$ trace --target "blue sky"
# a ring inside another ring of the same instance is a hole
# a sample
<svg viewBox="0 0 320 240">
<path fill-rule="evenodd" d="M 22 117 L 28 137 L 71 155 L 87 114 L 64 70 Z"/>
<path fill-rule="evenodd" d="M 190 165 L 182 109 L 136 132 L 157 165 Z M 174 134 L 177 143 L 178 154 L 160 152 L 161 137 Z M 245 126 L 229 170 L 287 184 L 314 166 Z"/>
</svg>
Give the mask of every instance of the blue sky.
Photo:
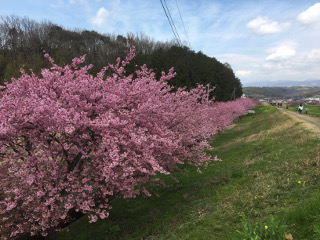
<svg viewBox="0 0 320 240">
<path fill-rule="evenodd" d="M 292 80 L 299 81 L 320 79 L 320 2 L 308 0 L 265 0 L 214 0 L 166 0 L 167 4 L 181 40 L 186 44 L 190 43 L 190 48 L 196 52 L 201 51 L 209 57 L 214 57 L 223 63 L 228 62 L 232 67 L 236 75 L 244 85 L 250 85 L 250 82 L 266 82 L 271 81 Z M 37 21 L 47 20 L 70 30 L 76 29 L 95 30 L 101 33 L 111 33 L 125 35 L 129 32 L 134 33 L 144 33 L 155 40 L 165 41 L 175 38 L 162 7 L 160 0 L 10 0 L 1 2 L 0 15 L 8 15 L 25 16 Z M 179 9 L 183 21 L 180 20 Z"/>
</svg>

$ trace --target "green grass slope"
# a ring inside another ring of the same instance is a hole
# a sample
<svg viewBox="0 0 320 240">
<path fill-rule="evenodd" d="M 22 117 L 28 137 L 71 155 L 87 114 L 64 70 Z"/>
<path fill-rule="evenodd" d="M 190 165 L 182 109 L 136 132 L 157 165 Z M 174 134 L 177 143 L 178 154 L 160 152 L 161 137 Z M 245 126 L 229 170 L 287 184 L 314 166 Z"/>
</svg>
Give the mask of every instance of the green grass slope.
<svg viewBox="0 0 320 240">
<path fill-rule="evenodd" d="M 185 167 L 173 175 L 179 182 L 167 177 L 163 177 L 168 187 L 158 189 L 158 196 L 114 201 L 112 210 L 108 219 L 89 224 L 86 216 L 71 225 L 68 232 L 61 232 L 57 235 L 59 240 L 69 240 L 73 239 L 82 240 L 90 239 L 101 240 L 157 239 L 161 240 L 174 239 L 211 239 L 215 240 L 246 239 L 290 239 L 290 235 L 295 239 L 320 239 L 320 140 L 284 115 L 275 108 L 261 105 L 256 108 L 256 113 L 241 117 L 235 125 L 214 138 L 211 142 L 215 149 L 210 154 L 219 156 L 223 161 L 212 163 L 199 174 L 194 167 Z"/>
</svg>

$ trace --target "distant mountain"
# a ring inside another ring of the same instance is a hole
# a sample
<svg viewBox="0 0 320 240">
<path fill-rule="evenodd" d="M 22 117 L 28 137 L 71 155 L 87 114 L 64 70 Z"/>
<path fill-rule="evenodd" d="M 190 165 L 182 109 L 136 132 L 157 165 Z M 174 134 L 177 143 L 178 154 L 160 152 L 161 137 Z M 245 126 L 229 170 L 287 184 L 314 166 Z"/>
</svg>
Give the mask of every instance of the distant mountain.
<svg viewBox="0 0 320 240">
<path fill-rule="evenodd" d="M 320 87 L 320 80 L 308 80 L 304 81 L 280 81 L 262 82 L 255 82 L 251 83 L 243 84 L 244 87 L 289 87 L 293 86 L 310 87 Z"/>
<path fill-rule="evenodd" d="M 320 97 L 320 86 L 309 87 L 299 86 L 293 86 L 291 87 L 245 87 L 243 88 L 243 92 L 248 96 L 255 99 L 265 98 L 269 98 L 273 99 L 278 98 L 298 98 L 296 99 L 311 97 Z"/>
</svg>

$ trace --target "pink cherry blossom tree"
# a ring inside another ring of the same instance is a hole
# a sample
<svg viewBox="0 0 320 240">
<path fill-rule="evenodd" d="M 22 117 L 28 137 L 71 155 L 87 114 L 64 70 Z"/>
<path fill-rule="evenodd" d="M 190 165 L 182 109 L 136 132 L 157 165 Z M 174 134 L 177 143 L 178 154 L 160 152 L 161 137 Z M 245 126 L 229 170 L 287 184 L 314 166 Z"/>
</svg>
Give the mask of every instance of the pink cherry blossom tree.
<svg viewBox="0 0 320 240">
<path fill-rule="evenodd" d="M 125 67 L 134 56 L 133 48 L 123 62 L 119 58 L 116 64 L 104 68 L 95 76 L 87 74 L 92 65 L 80 67 L 86 58 L 75 58 L 70 65 L 59 67 L 49 55 L 45 54 L 52 65 L 51 69 L 42 69 L 42 78 L 21 70 L 21 77 L 5 85 L 0 93 L 0 223 L 1 240 L 26 233 L 47 235 L 48 229 L 58 228 L 73 220 L 73 213 L 88 214 L 90 222 L 95 222 L 99 218 L 107 218 L 111 200 L 115 198 L 132 198 L 139 194 L 149 195 L 148 185 L 158 182 L 157 174 L 170 174 L 178 164 L 188 163 L 197 166 L 206 165 L 211 158 L 205 154 L 204 149 L 208 148 L 207 139 L 230 124 L 247 110 L 255 106 L 251 100 L 238 100 L 227 103 L 216 103 L 206 100 L 207 94 L 204 86 L 188 91 L 181 89 L 174 91 L 167 83 L 175 74 L 172 69 L 157 80 L 153 71 L 144 66 L 137 69 L 135 75 L 125 75 Z M 109 67 L 114 72 L 110 77 L 105 74 Z"/>
</svg>

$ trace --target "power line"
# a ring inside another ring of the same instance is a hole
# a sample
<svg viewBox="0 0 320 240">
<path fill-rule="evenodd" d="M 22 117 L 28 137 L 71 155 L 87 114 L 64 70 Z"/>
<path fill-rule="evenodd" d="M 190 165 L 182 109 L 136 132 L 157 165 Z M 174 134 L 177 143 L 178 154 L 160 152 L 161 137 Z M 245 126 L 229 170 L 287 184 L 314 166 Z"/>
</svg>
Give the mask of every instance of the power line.
<svg viewBox="0 0 320 240">
<path fill-rule="evenodd" d="M 173 26 L 177 35 L 179 39 L 180 45 L 182 45 L 182 42 L 180 37 L 176 28 L 173 20 L 171 16 L 170 11 L 167 5 L 166 0 L 164 0 L 164 2 L 168 12 L 170 18 Z"/>
<path fill-rule="evenodd" d="M 178 45 L 180 45 L 181 47 L 182 43 L 181 45 L 181 40 L 178 34 L 177 30 L 174 25 L 174 23 L 171 16 L 170 12 L 166 4 L 166 1 L 164 0 L 165 4 L 165 7 L 164 5 L 162 1 L 163 0 L 160 0 L 162 6 L 166 15 L 172 30 L 178 43 Z M 168 9 L 166 11 L 166 7 Z M 168 10 L 168 13 L 167 15 L 167 11 Z M 170 17 L 168 16 L 169 13 Z"/>
<path fill-rule="evenodd" d="M 180 10 L 178 5 L 178 1 L 176 0 L 176 4 L 180 17 L 180 18 L 182 22 L 183 26 L 187 39 L 189 47 L 191 47 L 191 46 L 188 36 L 185 26 L 184 22 L 182 18 Z"/>
</svg>

